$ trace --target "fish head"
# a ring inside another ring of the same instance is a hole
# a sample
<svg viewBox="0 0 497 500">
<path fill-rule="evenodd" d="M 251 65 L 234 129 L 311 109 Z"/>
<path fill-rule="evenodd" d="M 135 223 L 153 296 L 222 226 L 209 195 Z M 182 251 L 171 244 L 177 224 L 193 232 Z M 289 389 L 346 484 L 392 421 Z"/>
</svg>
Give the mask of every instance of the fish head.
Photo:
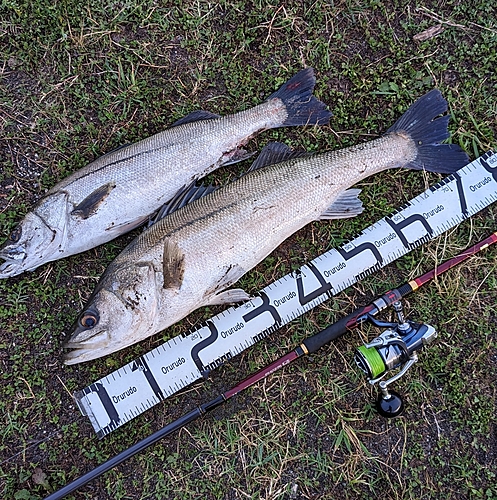
<svg viewBox="0 0 497 500">
<path fill-rule="evenodd" d="M 64 249 L 66 245 L 68 221 L 68 194 L 64 192 L 59 192 L 47 196 L 38 202 L 32 211 L 28 212 L 24 218 L 13 231 L 7 240 L 0 248 L 0 260 L 4 261 L 0 266 L 0 278 L 15 276 L 25 271 L 31 271 L 47 262 L 55 260 L 64 256 Z"/>
<path fill-rule="evenodd" d="M 106 272 L 83 310 L 79 315 L 63 347 L 70 350 L 63 355 L 64 364 L 75 364 L 95 359 L 112 353 L 135 343 L 155 333 L 154 325 L 157 318 L 157 295 L 155 273 L 152 265 L 134 265 L 126 266 L 116 272 L 111 270 L 112 264 Z"/>
<path fill-rule="evenodd" d="M 0 248 L 0 260 L 4 261 L 0 266 L 0 278 L 5 278 L 17 275 L 25 271 L 30 271 L 52 259 L 47 259 L 47 255 L 52 255 L 57 251 L 55 250 L 61 243 L 61 232 L 54 230 L 39 216 L 35 212 L 31 212 L 26 215 L 24 219 L 12 232 L 7 240 Z"/>
</svg>

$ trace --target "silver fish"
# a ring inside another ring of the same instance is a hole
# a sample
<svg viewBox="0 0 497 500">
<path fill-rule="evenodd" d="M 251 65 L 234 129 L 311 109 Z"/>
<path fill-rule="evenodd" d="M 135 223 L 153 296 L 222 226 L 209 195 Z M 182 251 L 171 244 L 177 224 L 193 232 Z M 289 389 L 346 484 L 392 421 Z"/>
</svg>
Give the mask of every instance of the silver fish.
<svg viewBox="0 0 497 500">
<path fill-rule="evenodd" d="M 203 111 L 197 111 L 176 122 L 173 127 L 139 142 L 108 153 L 55 185 L 24 218 L 0 249 L 0 259 L 5 261 L 0 267 L 0 278 L 10 277 L 36 268 L 44 263 L 84 251 L 106 242 L 138 226 L 180 190 L 183 186 L 223 165 L 246 158 L 248 154 L 240 146 L 246 144 L 251 137 L 265 130 L 279 127 L 323 124 L 328 123 L 331 114 L 319 100 L 312 96 L 315 80 L 312 68 L 306 68 L 293 77 L 262 104 L 248 110 L 224 117 Z"/>
<path fill-rule="evenodd" d="M 439 143 L 448 137 L 448 116 L 439 116 L 447 110 L 447 104 L 438 90 L 433 90 L 415 102 L 383 137 L 346 149 L 281 161 L 287 154 L 281 145 L 271 145 L 263 150 L 257 162 L 271 165 L 260 168 L 166 216 L 141 234 L 110 264 L 78 319 L 74 329 L 64 347 L 73 349 L 65 354 L 65 364 L 73 364 L 93 359 L 121 349 L 163 330 L 201 306 L 236 302 L 249 298 L 242 289 L 227 289 L 297 230 L 314 220 L 353 216 L 361 212 L 362 206 L 357 197 L 358 191 L 348 189 L 357 182 L 380 171 L 399 167 L 445 173 L 452 172 L 468 163 L 467 155 L 457 146 Z"/>
</svg>

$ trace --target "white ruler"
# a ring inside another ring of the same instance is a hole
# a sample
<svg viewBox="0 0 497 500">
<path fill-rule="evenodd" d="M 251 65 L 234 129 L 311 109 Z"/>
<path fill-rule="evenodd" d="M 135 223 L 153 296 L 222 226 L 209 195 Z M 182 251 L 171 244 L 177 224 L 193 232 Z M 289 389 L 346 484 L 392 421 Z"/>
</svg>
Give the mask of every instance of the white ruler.
<svg viewBox="0 0 497 500">
<path fill-rule="evenodd" d="M 177 336 L 132 362 L 76 393 L 75 398 L 83 415 L 88 416 L 98 436 L 102 437 L 193 382 L 282 326 L 315 307 L 339 292 L 424 243 L 436 237 L 497 200 L 497 153 L 488 152 L 421 194 L 397 211 L 369 227 L 351 242 L 323 254 L 296 271 L 285 276 L 264 288 L 257 297 L 242 305 L 230 308 L 207 321 L 206 325 L 183 336 Z"/>
</svg>

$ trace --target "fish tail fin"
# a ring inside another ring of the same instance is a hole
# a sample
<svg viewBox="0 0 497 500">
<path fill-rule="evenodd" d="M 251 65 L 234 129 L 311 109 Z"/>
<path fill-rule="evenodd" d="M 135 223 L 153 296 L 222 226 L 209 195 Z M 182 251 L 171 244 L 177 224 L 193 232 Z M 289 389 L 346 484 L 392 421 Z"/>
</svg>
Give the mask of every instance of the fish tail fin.
<svg viewBox="0 0 497 500">
<path fill-rule="evenodd" d="M 386 133 L 405 133 L 413 140 L 417 147 L 417 155 L 415 160 L 404 167 L 417 170 L 425 170 L 438 173 L 450 174 L 466 165 L 469 161 L 468 155 L 457 145 L 440 143 L 451 136 L 448 130 L 449 115 L 441 116 L 449 108 L 439 89 L 434 89 L 417 100 Z"/>
<path fill-rule="evenodd" d="M 324 125 L 328 123 L 332 115 L 330 111 L 326 109 L 326 105 L 322 102 L 312 95 L 316 81 L 313 68 L 306 68 L 298 73 L 289 80 L 276 92 L 271 95 L 268 100 L 276 98 L 280 99 L 285 105 L 288 113 L 288 117 L 280 126 Z"/>
</svg>

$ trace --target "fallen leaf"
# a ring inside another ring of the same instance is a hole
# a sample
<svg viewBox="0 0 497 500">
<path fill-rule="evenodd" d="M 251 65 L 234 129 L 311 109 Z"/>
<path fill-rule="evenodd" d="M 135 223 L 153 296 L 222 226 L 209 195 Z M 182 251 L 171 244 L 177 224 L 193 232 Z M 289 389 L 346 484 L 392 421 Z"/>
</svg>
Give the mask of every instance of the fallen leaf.
<svg viewBox="0 0 497 500">
<path fill-rule="evenodd" d="M 444 29 L 442 25 L 436 25 L 414 36 L 413 39 L 416 41 L 423 41 L 432 38 L 436 36 L 444 31 Z"/>
<path fill-rule="evenodd" d="M 36 467 L 32 475 L 32 479 L 35 484 L 42 485 L 46 486 L 47 482 L 47 477 L 46 473 L 43 472 L 41 468 L 37 467 Z"/>
</svg>

